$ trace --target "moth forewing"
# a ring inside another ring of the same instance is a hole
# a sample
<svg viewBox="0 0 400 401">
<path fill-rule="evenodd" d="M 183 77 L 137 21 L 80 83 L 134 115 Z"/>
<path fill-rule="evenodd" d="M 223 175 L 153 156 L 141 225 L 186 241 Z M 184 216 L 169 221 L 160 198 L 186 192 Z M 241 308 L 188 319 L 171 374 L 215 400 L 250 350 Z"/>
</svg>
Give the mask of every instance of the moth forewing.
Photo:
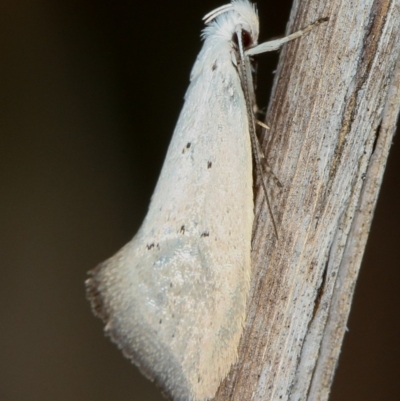
<svg viewBox="0 0 400 401">
<path fill-rule="evenodd" d="M 87 283 L 89 298 L 95 311 L 106 323 L 106 331 L 147 377 L 155 381 L 174 401 L 207 400 L 214 396 L 220 383 L 237 357 L 237 350 L 244 323 L 246 302 L 250 278 L 250 257 L 253 210 L 252 156 L 249 129 L 250 121 L 246 106 L 246 101 L 237 68 L 232 61 L 233 55 L 232 38 L 239 25 L 251 33 L 256 44 L 258 33 L 258 17 L 252 5 L 244 0 L 234 2 L 220 14 L 212 17 L 203 34 L 204 44 L 192 71 L 190 84 L 147 215 L 138 233 L 120 252 L 93 271 Z"/>
</svg>

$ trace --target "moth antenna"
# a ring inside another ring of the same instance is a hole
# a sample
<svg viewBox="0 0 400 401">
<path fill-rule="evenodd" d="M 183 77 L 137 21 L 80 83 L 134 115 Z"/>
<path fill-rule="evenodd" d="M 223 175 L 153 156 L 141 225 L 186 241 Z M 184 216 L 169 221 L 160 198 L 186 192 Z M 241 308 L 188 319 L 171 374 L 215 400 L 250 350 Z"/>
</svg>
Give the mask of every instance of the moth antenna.
<svg viewBox="0 0 400 401">
<path fill-rule="evenodd" d="M 261 162 L 259 145 L 257 135 L 256 137 L 255 120 L 252 105 L 250 99 L 251 99 L 249 86 L 251 85 L 251 71 L 249 71 L 249 63 L 248 63 L 244 52 L 242 40 L 242 33 L 241 29 L 237 29 L 236 33 L 238 41 L 238 46 L 240 59 L 239 68 L 239 73 L 241 77 L 241 82 L 244 94 L 249 124 L 249 130 L 251 141 L 252 151 L 257 171 L 257 172 L 261 178 L 261 182 L 267 205 L 277 239 L 279 239 L 278 231 L 267 190 L 262 174 L 263 170 Z"/>
</svg>

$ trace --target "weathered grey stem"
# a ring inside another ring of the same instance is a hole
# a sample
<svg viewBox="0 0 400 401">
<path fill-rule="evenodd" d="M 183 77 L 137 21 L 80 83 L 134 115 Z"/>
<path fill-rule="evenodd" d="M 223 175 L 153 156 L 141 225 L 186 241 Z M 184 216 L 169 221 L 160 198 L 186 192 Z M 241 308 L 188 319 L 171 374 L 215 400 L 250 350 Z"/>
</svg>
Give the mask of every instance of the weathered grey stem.
<svg viewBox="0 0 400 401">
<path fill-rule="evenodd" d="M 303 0 L 294 2 L 288 31 L 292 32 L 322 17 L 329 16 L 329 21 L 305 36 L 287 45 L 282 51 L 267 119 L 268 125 L 272 127 L 264 143 L 268 160 L 285 188 L 274 195 L 274 214 L 278 222 L 279 238 L 275 237 L 262 192 L 257 195 L 253 245 L 253 279 L 248 305 L 247 319 L 239 351 L 239 360 L 221 386 L 215 400 L 260 401 L 322 401 L 328 398 L 346 326 L 354 289 L 395 127 L 400 104 L 400 0 Z"/>
</svg>

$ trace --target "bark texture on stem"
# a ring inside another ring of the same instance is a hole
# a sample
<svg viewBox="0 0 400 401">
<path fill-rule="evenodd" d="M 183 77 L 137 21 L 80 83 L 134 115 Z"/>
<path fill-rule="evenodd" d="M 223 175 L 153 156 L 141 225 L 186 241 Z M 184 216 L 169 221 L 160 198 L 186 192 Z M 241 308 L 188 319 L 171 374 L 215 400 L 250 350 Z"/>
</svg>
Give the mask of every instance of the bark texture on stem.
<svg viewBox="0 0 400 401">
<path fill-rule="evenodd" d="M 285 187 L 279 192 L 273 188 L 274 215 L 278 222 L 279 238 L 275 236 L 262 192 L 257 195 L 252 257 L 253 263 L 253 279 L 248 304 L 247 320 L 239 349 L 239 358 L 214 400 L 267 401 L 318 401 L 327 400 L 338 359 L 357 277 L 369 231 L 384 170 L 395 127 L 400 104 L 400 0 L 325 0 L 294 1 L 288 31 L 293 32 L 322 17 L 329 17 L 329 21 L 305 36 L 285 46 L 281 53 L 271 102 L 266 120 L 271 129 L 263 143 L 270 165 Z"/>
</svg>

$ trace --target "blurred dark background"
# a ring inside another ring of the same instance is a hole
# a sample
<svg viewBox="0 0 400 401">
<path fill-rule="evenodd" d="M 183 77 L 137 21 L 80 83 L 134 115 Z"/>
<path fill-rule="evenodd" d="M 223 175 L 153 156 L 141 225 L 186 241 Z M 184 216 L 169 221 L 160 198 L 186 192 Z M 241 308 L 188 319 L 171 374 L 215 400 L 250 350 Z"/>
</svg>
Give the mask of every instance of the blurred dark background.
<svg viewBox="0 0 400 401">
<path fill-rule="evenodd" d="M 215 0 L 142 2 L 127 0 L 97 2 L 88 0 L 16 0 L 2 3 L 0 10 L 0 125 L 0 167 L 1 185 L 0 209 L 2 256 L 0 275 L 0 401 L 162 400 L 157 389 L 139 374 L 102 333 L 102 324 L 91 313 L 84 291 L 86 272 L 115 252 L 134 235 L 144 216 L 176 121 L 182 105 L 191 67 L 201 46 L 199 38 L 202 15 L 225 2 Z M 395 138 L 357 289 L 331 399 L 335 401 L 371 401 L 400 399 L 399 258 L 399 182 L 400 147 Z M 258 3 L 261 25 L 261 40 L 284 34 L 291 1 L 265 1 Z M 277 53 L 260 56 L 259 69 L 259 88 L 270 87 L 277 61 Z M 269 91 L 264 91 L 259 105 L 266 105 Z"/>
</svg>

